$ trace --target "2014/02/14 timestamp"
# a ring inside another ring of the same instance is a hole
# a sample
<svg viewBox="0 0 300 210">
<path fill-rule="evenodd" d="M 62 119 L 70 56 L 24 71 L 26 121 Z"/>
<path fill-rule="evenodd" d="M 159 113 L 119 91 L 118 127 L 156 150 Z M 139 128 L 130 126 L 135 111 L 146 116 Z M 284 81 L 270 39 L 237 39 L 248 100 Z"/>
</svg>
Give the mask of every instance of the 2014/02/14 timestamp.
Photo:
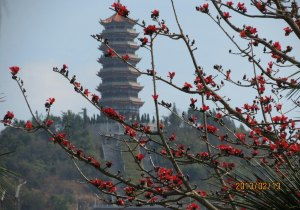
<svg viewBox="0 0 300 210">
<path fill-rule="evenodd" d="M 281 190 L 281 187 L 280 182 L 237 182 L 236 185 L 235 189 L 241 191 L 248 190 Z"/>
</svg>

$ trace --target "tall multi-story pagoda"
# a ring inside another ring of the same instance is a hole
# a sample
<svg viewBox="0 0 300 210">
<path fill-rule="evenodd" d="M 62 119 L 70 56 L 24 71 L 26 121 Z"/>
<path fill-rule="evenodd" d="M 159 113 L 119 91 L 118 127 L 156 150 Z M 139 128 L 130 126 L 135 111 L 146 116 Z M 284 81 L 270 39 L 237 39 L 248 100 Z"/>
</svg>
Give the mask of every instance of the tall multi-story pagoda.
<svg viewBox="0 0 300 210">
<path fill-rule="evenodd" d="M 102 83 L 98 86 L 97 90 L 101 92 L 103 105 L 116 109 L 119 113 L 128 117 L 137 117 L 139 114 L 139 108 L 144 104 L 139 97 L 138 99 L 138 93 L 144 88 L 137 82 L 137 78 L 141 75 L 139 73 L 127 64 L 115 56 L 111 57 L 105 57 L 107 47 L 103 44 L 98 47 L 104 54 L 97 61 L 102 64 L 103 68 L 98 72 L 98 76 L 102 79 Z M 121 16 L 116 13 L 110 17 L 99 22 L 104 26 L 101 36 L 108 40 L 109 46 L 122 56 L 127 54 L 130 58 L 129 62 L 134 66 L 140 61 L 140 58 L 136 56 L 135 51 L 139 49 L 139 45 L 133 41 L 139 35 L 134 28 L 135 23 Z"/>
</svg>

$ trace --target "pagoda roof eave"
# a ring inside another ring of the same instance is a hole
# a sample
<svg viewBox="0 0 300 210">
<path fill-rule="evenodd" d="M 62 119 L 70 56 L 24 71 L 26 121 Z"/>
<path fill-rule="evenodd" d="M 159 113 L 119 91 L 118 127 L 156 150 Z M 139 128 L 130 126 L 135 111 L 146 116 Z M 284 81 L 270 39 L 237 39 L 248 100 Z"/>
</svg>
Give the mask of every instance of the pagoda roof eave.
<svg viewBox="0 0 300 210">
<path fill-rule="evenodd" d="M 114 14 L 110 17 L 106 19 L 102 20 L 101 18 L 100 20 L 100 24 L 105 25 L 113 23 L 118 23 L 125 22 L 129 23 L 133 25 L 135 25 L 138 20 L 139 19 L 135 20 L 132 20 L 128 18 L 122 16 L 117 13 Z"/>
</svg>

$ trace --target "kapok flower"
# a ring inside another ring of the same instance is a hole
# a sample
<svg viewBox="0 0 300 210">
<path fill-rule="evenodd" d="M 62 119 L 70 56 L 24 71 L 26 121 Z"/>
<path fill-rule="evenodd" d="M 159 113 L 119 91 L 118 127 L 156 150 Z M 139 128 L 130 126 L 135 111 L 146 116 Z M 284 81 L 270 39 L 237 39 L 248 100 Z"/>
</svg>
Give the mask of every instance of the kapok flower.
<svg viewBox="0 0 300 210">
<path fill-rule="evenodd" d="M 105 56 L 106 57 L 112 57 L 116 55 L 114 51 L 112 51 L 114 50 L 110 48 L 108 49 L 107 50 Z"/>
<path fill-rule="evenodd" d="M 32 125 L 31 121 L 27 121 L 25 124 L 25 129 L 29 131 L 33 129 L 33 123 Z"/>
<path fill-rule="evenodd" d="M 155 101 L 157 101 L 157 100 L 159 96 L 160 95 L 155 94 L 153 95 L 152 96 Z"/>
<path fill-rule="evenodd" d="M 175 74 L 175 72 L 168 72 L 168 77 L 172 80 L 174 78 Z"/>
<path fill-rule="evenodd" d="M 175 141 L 176 140 L 176 136 L 177 135 L 173 134 L 169 137 L 169 141 Z"/>
<path fill-rule="evenodd" d="M 97 104 L 99 102 L 100 98 L 98 95 L 94 94 L 92 94 L 92 99 L 91 99 L 93 103 Z"/>
<path fill-rule="evenodd" d="M 84 95 L 88 97 L 90 93 L 88 89 L 85 89 L 84 91 Z"/>
<path fill-rule="evenodd" d="M 113 3 L 112 6 L 114 9 L 118 14 L 119 15 L 126 17 L 129 15 L 129 11 L 126 6 L 125 6 L 120 3 Z"/>
<path fill-rule="evenodd" d="M 55 122 L 53 120 L 49 119 L 47 120 L 46 120 L 45 124 L 48 128 L 49 127 Z"/>
<path fill-rule="evenodd" d="M 130 58 L 128 54 L 124 55 L 122 57 L 123 60 L 128 61 Z"/>
<path fill-rule="evenodd" d="M 150 35 L 150 36 L 157 31 L 157 29 L 155 25 L 149 25 L 145 28 L 144 29 L 144 34 L 146 35 Z"/>
<path fill-rule="evenodd" d="M 5 121 L 7 120 L 11 120 L 15 117 L 14 116 L 13 112 L 7 111 L 6 115 L 5 115 L 3 120 Z"/>
<path fill-rule="evenodd" d="M 261 12 L 265 12 L 266 11 L 266 7 L 265 3 L 257 2 L 256 1 L 255 5 Z"/>
<path fill-rule="evenodd" d="M 202 109 L 200 110 L 204 112 L 209 110 L 211 108 L 209 106 L 205 105 L 204 105 L 200 108 Z"/>
<path fill-rule="evenodd" d="M 276 50 L 281 51 L 282 47 L 281 49 L 281 46 L 279 42 L 275 42 L 273 45 L 273 46 Z"/>
<path fill-rule="evenodd" d="M 285 32 L 285 36 L 287 36 L 292 32 L 294 31 L 289 27 L 287 27 L 283 29 Z"/>
<path fill-rule="evenodd" d="M 47 109 L 51 107 L 51 104 L 52 106 L 55 101 L 55 98 L 51 98 L 47 99 L 47 100 L 45 104 L 45 106 Z"/>
<path fill-rule="evenodd" d="M 243 142 L 245 141 L 246 135 L 245 133 L 237 133 L 235 134 L 237 138 L 237 139 Z"/>
<path fill-rule="evenodd" d="M 140 43 L 141 41 L 141 46 L 143 46 L 147 44 L 148 42 L 148 38 L 144 37 L 143 38 L 139 38 Z"/>
<path fill-rule="evenodd" d="M 200 208 L 197 204 L 193 203 L 189 204 L 186 208 L 186 210 L 200 210 Z"/>
<path fill-rule="evenodd" d="M 191 90 L 189 89 L 194 87 L 189 83 L 185 82 L 183 88 L 182 89 L 186 91 L 187 91 Z"/>
<path fill-rule="evenodd" d="M 125 201 L 122 199 L 118 199 L 117 201 L 117 205 L 122 206 L 126 205 L 125 204 Z"/>
<path fill-rule="evenodd" d="M 8 68 L 10 69 L 12 75 L 14 76 L 19 72 L 20 68 L 21 67 L 16 66 L 12 66 Z"/>
<path fill-rule="evenodd" d="M 145 155 L 144 157 L 144 154 L 139 153 L 139 154 L 135 156 L 138 161 L 142 161 L 140 160 L 144 159 Z"/>
<path fill-rule="evenodd" d="M 198 11 L 201 11 L 203 13 L 208 13 L 209 11 L 209 4 L 207 3 L 203 4 L 202 6 L 198 7 L 196 7 L 197 12 Z"/>
<path fill-rule="evenodd" d="M 226 1 L 226 4 L 228 7 L 232 7 L 233 6 L 233 2 L 232 1 L 228 1 L 227 3 Z"/>
<path fill-rule="evenodd" d="M 159 16 L 159 10 L 153 10 L 151 13 L 151 18 L 158 18 Z"/>
<path fill-rule="evenodd" d="M 51 106 L 55 101 L 55 98 L 50 98 L 46 101 L 48 101 Z"/>
<path fill-rule="evenodd" d="M 231 18 L 230 14 L 228 13 L 230 12 L 223 12 L 223 18 L 226 19 Z"/>
<path fill-rule="evenodd" d="M 125 129 L 124 133 L 125 135 L 129 135 L 131 137 L 135 137 L 136 135 L 136 131 L 131 128 L 132 127 L 126 126 Z"/>
<path fill-rule="evenodd" d="M 242 12 L 244 13 L 247 12 L 247 8 L 246 8 L 244 3 L 239 2 L 237 5 L 237 9 Z"/>
</svg>

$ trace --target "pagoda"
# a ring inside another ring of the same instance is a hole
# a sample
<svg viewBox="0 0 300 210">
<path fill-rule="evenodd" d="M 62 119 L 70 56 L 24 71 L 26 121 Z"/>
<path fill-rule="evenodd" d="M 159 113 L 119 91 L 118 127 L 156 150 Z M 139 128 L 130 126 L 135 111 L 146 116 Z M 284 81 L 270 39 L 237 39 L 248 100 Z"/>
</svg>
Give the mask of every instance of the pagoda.
<svg viewBox="0 0 300 210">
<path fill-rule="evenodd" d="M 113 108 L 123 115 L 130 118 L 135 118 L 139 116 L 139 108 L 144 104 L 138 96 L 138 94 L 143 88 L 137 81 L 137 79 L 140 75 L 140 73 L 116 56 L 110 57 L 106 57 L 105 54 L 108 49 L 103 42 L 99 47 L 99 50 L 103 51 L 103 55 L 97 61 L 103 65 L 97 75 L 102 79 L 102 83 L 96 89 L 101 93 L 102 99 L 101 101 L 103 106 L 111 107 Z M 110 17 L 104 20 L 101 20 L 100 23 L 104 28 L 101 34 L 102 37 L 108 41 L 108 45 L 113 49 L 121 56 L 128 55 L 129 57 L 128 62 L 135 66 L 141 59 L 134 52 L 139 49 L 139 45 L 133 41 L 139 35 L 134 28 L 135 22 L 128 19 L 116 13 Z"/>
</svg>

